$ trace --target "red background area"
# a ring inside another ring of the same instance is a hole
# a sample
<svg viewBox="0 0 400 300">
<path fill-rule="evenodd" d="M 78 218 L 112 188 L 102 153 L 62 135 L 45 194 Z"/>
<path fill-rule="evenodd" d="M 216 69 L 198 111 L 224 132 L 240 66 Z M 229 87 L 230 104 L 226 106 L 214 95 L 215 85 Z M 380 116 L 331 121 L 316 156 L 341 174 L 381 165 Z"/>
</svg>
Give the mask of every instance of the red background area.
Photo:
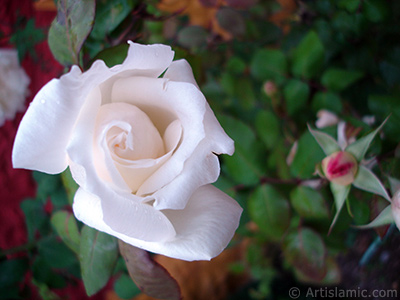
<svg viewBox="0 0 400 300">
<path fill-rule="evenodd" d="M 22 245 L 27 242 L 27 236 L 23 214 L 19 203 L 28 197 L 35 197 L 36 185 L 32 178 L 31 171 L 17 169 L 13 169 L 11 159 L 12 148 L 16 132 L 23 113 L 18 113 L 14 120 L 7 120 L 0 130 L 0 246 L 2 250 Z M 48 28 L 57 13 L 53 10 L 36 9 L 32 0 L 3 0 L 0 6 L 0 48 L 15 48 L 15 45 L 10 44 L 10 38 L 15 31 L 22 29 L 17 27 L 17 21 L 34 18 L 36 27 L 42 29 L 47 34 Z M 31 81 L 29 87 L 30 94 L 26 101 L 26 107 L 41 87 L 53 78 L 59 77 L 63 73 L 63 68 L 53 57 L 45 40 L 35 46 L 36 58 L 28 53 L 22 61 L 22 65 Z M 92 297 L 87 297 L 81 281 L 77 280 L 62 290 L 54 291 L 64 299 L 105 299 L 106 289 Z M 27 274 L 25 283 L 32 288 L 32 299 L 39 299 L 37 292 L 30 282 L 30 274 Z"/>
</svg>

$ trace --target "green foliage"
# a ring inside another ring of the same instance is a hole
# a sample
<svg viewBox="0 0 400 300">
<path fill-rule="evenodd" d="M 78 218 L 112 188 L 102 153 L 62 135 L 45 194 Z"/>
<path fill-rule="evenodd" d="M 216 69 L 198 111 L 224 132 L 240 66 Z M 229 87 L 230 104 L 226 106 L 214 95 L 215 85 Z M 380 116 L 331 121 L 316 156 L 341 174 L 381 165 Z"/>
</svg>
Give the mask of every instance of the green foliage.
<svg viewBox="0 0 400 300">
<path fill-rule="evenodd" d="M 241 143 L 236 145 L 235 153 L 232 157 L 227 156 L 223 157 L 227 169 L 234 180 L 238 183 L 249 185 L 254 185 L 258 183 L 263 173 L 263 166 L 258 165 L 262 154 L 259 152 L 262 148 L 256 138 L 254 131 L 249 126 L 242 122 L 231 117 L 225 116 L 220 116 L 220 121 L 227 133 L 236 141 L 241 141 Z"/>
<path fill-rule="evenodd" d="M 21 208 L 25 215 L 25 221 L 27 229 L 28 237 L 28 241 L 34 241 L 37 234 L 44 233 L 48 232 L 48 228 L 47 219 L 48 217 L 45 212 L 43 205 L 40 201 L 33 199 L 26 199 L 20 204 Z"/>
<path fill-rule="evenodd" d="M 316 280 L 321 279 L 321 280 L 327 275 L 326 256 L 326 248 L 322 239 L 317 233 L 308 228 L 303 228 L 287 236 L 283 245 L 283 253 L 285 258 L 296 270 L 298 272 L 308 277 Z"/>
<path fill-rule="evenodd" d="M 288 200 L 284 197 L 275 189 L 270 185 L 262 185 L 256 189 L 249 199 L 248 207 L 250 216 L 254 222 L 258 225 L 260 230 L 265 237 L 273 241 L 280 241 L 289 226 L 291 213 Z"/>
<path fill-rule="evenodd" d="M 221 175 L 216 185 L 238 201 L 245 208 L 237 236 L 249 242 L 245 261 L 236 262 L 237 272 L 249 272 L 254 284 L 243 299 L 287 298 L 287 290 L 282 297 L 276 287 L 289 276 L 298 282 L 315 286 L 340 284 L 342 270 L 336 260 L 338 255 L 344 256 L 348 248 L 355 247 L 357 230 L 349 229 L 351 225 L 370 228 L 394 222 L 391 207 L 382 197 L 391 200 L 387 192 L 387 176 L 400 177 L 398 151 L 400 131 L 400 48 L 398 44 L 400 12 L 398 1 L 370 0 L 339 0 L 301 1 L 301 6 L 278 26 L 271 23 L 270 15 L 280 9 L 275 1 L 228 1 L 222 7 L 215 0 L 215 19 L 204 19 L 208 26 L 202 27 L 184 10 L 173 13 L 160 11 L 156 1 L 126 0 L 104 1 L 91 1 L 59 0 L 60 9 L 49 33 L 49 44 L 56 58 L 65 65 L 78 64 L 86 70 L 95 59 L 101 59 L 110 67 L 122 63 L 126 56 L 128 39 L 143 43 L 163 43 L 171 45 L 178 58 L 188 59 L 198 83 L 226 132 L 235 140 L 235 155 L 221 157 Z M 178 297 L 177 289 L 168 290 L 169 276 L 141 251 L 125 255 L 137 261 L 137 265 L 127 263 L 128 271 L 120 257 L 118 266 L 114 269 L 118 255 L 116 239 L 76 222 L 70 210 L 77 187 L 68 169 L 60 177 L 34 172 L 34 178 L 37 183 L 37 196 L 21 203 L 27 228 L 28 243 L 23 247 L 28 254 L 27 259 L 12 259 L 0 264 L 0 299 L 23 298 L 19 286 L 30 267 L 34 283 L 42 297 L 52 299 L 51 289 L 65 286 L 71 276 L 83 279 L 89 295 L 95 294 L 114 275 L 114 289 L 121 298 L 133 298 L 139 291 L 126 272 L 134 273 L 139 285 L 156 274 L 154 283 L 145 283 L 158 293 L 171 292 L 173 297 Z M 336 140 L 338 124 L 314 130 L 318 112 L 323 109 L 335 113 L 340 121 L 346 122 L 346 142 L 355 141 L 346 150 L 354 155 L 361 164 L 376 156 L 374 174 L 362 165 L 352 188 L 331 184 L 316 175 L 316 167 L 325 156 L 341 150 Z M 35 27 L 32 19 L 17 25 L 19 29 L 9 40 L 16 45 L 21 58 L 44 37 L 43 31 Z M 152 274 L 142 263 L 147 262 L 156 269 Z M 362 233 L 374 238 L 373 230 Z M 390 115 L 383 128 L 378 126 Z M 77 254 L 83 271 L 80 275 Z M 142 270 L 147 275 L 139 276 L 135 274 Z M 374 204 L 376 199 L 382 200 L 384 204 Z M 341 212 L 346 204 L 349 213 Z M 381 213 L 373 220 L 375 210 Z M 288 32 L 281 24 L 290 26 Z M 70 9 L 62 9 L 65 3 Z"/>
<path fill-rule="evenodd" d="M 329 92 L 318 92 L 313 95 L 312 102 L 312 108 L 314 112 L 317 112 L 322 109 L 325 109 L 338 114 L 342 111 L 342 105 L 340 97 L 337 93 Z"/>
<path fill-rule="evenodd" d="M 92 29 L 95 12 L 95 0 L 85 0 L 81 1 L 75 0 L 58 0 L 57 5 L 58 9 L 56 18 L 53 22 L 49 30 L 48 39 L 48 43 L 53 54 L 58 61 L 63 65 L 68 66 L 74 64 L 79 65 L 79 55 L 82 45 Z"/>
<path fill-rule="evenodd" d="M 294 176 L 299 178 L 306 179 L 312 177 L 315 170 L 316 164 L 320 162 L 324 157 L 324 155 L 320 147 L 310 133 L 305 132 L 298 141 L 297 150 L 292 163 L 290 167 L 291 172 Z"/>
<path fill-rule="evenodd" d="M 35 25 L 34 19 L 28 19 L 23 29 L 18 30 L 10 37 L 10 42 L 15 45 L 18 51 L 18 56 L 20 63 L 28 52 L 33 58 L 37 59 L 37 55 L 35 51 L 33 51 L 35 45 L 41 42 L 45 39 L 45 34 L 42 29 L 37 28 Z"/>
<path fill-rule="evenodd" d="M 301 41 L 297 48 L 294 51 L 292 58 L 292 65 L 291 69 L 293 74 L 301 78 L 310 79 L 315 77 L 320 71 L 324 62 L 325 54 L 324 46 L 316 32 L 310 31 Z"/>
<path fill-rule="evenodd" d="M 273 112 L 265 110 L 260 110 L 256 117 L 255 126 L 258 134 L 264 143 L 267 149 L 273 149 L 276 145 L 280 135 L 281 137 L 279 120 Z"/>
<path fill-rule="evenodd" d="M 325 71 L 322 75 L 321 82 L 324 86 L 333 91 L 341 91 L 345 89 L 354 83 L 362 77 L 363 73 L 356 71 L 349 71 L 341 69 L 334 68 L 330 68 Z"/>
<path fill-rule="evenodd" d="M 290 196 L 290 200 L 293 207 L 300 216 L 305 218 L 320 219 L 327 219 L 329 216 L 329 211 L 327 207 L 326 203 L 321 193 L 309 187 L 299 186 L 292 190 Z"/>
<path fill-rule="evenodd" d="M 23 259 L 18 259 L 2 261 L 0 264 L 0 299 L 15 299 L 19 298 L 19 283 L 22 281 L 25 274 L 29 267 L 27 259 Z"/>
<path fill-rule="evenodd" d="M 107 234 L 94 229 L 85 225 L 82 229 L 81 233 L 81 237 L 79 258 L 81 267 L 82 277 L 87 294 L 90 296 L 99 291 L 108 281 L 113 272 L 118 255 L 118 246 L 117 239 Z"/>
<path fill-rule="evenodd" d="M 62 211 L 60 210 L 53 214 L 51 218 L 51 222 L 60 237 L 67 246 L 78 255 L 80 252 L 80 235 L 78 227 L 76 220 L 72 214 L 66 211 Z"/>
<path fill-rule="evenodd" d="M 281 51 L 273 49 L 259 49 L 254 55 L 251 62 L 251 72 L 254 77 L 258 79 L 263 81 L 270 80 L 280 83 L 284 81 L 286 76 L 287 70 L 287 59 Z"/>
<path fill-rule="evenodd" d="M 96 1 L 96 21 L 90 34 L 92 38 L 97 39 L 102 39 L 107 36 L 116 29 L 119 24 L 126 18 L 137 2 L 136 0 L 119 0 L 111 1 L 105 0 Z"/>
<path fill-rule="evenodd" d="M 288 115 L 294 116 L 302 110 L 306 106 L 307 102 L 310 92 L 309 86 L 305 83 L 300 80 L 296 79 L 291 79 L 285 86 L 283 90 L 284 97 L 286 102 L 286 107 Z"/>
</svg>

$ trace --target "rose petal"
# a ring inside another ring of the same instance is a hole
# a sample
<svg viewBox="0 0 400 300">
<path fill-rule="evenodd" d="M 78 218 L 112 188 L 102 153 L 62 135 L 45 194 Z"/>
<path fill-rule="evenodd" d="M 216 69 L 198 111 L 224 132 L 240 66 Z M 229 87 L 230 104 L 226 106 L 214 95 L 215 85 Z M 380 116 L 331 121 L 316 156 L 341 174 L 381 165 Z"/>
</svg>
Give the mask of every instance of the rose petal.
<svg viewBox="0 0 400 300">
<path fill-rule="evenodd" d="M 227 245 L 233 236 L 238 226 L 242 209 L 237 202 L 221 191 L 209 184 L 198 189 L 192 196 L 187 206 L 184 210 L 175 210 L 163 211 L 170 219 L 176 231 L 177 235 L 175 238 L 169 241 L 159 243 L 142 241 L 120 233 L 112 231 L 104 222 L 101 218 L 93 218 L 83 221 L 89 225 L 116 236 L 125 242 L 137 247 L 174 258 L 186 260 L 190 261 L 195 260 L 209 260 L 219 254 Z M 74 212 L 79 215 L 78 211 L 82 211 L 82 217 L 84 217 L 89 209 L 92 216 L 96 216 L 101 215 L 101 207 L 100 200 L 95 197 L 81 197 L 82 201 L 77 202 L 74 206 Z"/>
<path fill-rule="evenodd" d="M 81 111 L 80 116 L 75 126 L 69 143 L 66 150 L 70 159 L 69 163 L 72 175 L 77 183 L 89 191 L 98 191 L 100 186 L 108 185 L 108 188 L 115 189 L 121 191 L 131 191 L 111 161 L 106 159 L 103 153 L 99 152 L 97 147 L 93 147 L 94 143 L 93 132 L 95 132 L 95 127 L 97 115 L 102 100 L 100 90 L 95 87 L 86 100 Z"/>
<path fill-rule="evenodd" d="M 169 79 L 173 81 L 180 82 L 185 82 L 190 83 L 194 85 L 198 88 L 199 88 L 195 79 L 193 73 L 192 69 L 189 63 L 184 59 L 180 59 L 180 60 L 173 61 L 168 68 L 163 77 L 164 78 Z"/>
<path fill-rule="evenodd" d="M 96 229 L 117 237 L 123 239 L 126 237 L 134 238 L 149 242 L 161 242 L 169 240 L 175 236 L 175 231 L 169 220 L 165 216 L 164 214 L 147 204 L 138 203 L 127 198 L 114 193 L 109 193 L 102 196 L 108 196 L 110 201 L 107 201 L 105 207 L 99 197 L 88 192 L 81 188 L 79 188 L 75 195 L 74 199 L 73 210 L 76 217 L 84 223 Z M 108 206 L 113 206 L 115 214 L 112 218 L 104 218 L 104 210 L 111 208 Z"/>
<path fill-rule="evenodd" d="M 54 79 L 45 85 L 38 93 L 30 105 L 20 124 L 14 144 L 12 158 L 14 167 L 36 170 L 53 174 L 59 173 L 66 169 L 68 163 L 65 149 L 70 137 L 73 127 L 83 103 L 83 99 L 75 96 L 78 92 L 76 87 L 80 85 L 79 78 L 81 74 L 79 68 L 74 67 L 68 75 L 61 77 L 60 80 Z"/>
<path fill-rule="evenodd" d="M 132 66 L 132 68 L 137 70 L 141 70 L 140 74 L 144 76 L 154 77 L 156 78 L 160 76 L 168 67 L 171 63 L 173 59 L 174 55 L 174 51 L 168 46 L 160 44 L 148 45 L 143 45 L 135 43 L 128 41 L 130 46 L 128 51 L 127 58 L 124 60 L 123 65 L 127 64 L 128 65 Z"/>
<path fill-rule="evenodd" d="M 180 120 L 183 130 L 183 137 L 179 146 L 172 156 L 166 163 L 144 182 L 139 191 L 140 194 L 151 194 L 170 182 L 182 171 L 184 163 L 191 155 L 204 136 L 203 119 L 205 111 L 205 101 L 204 97 L 198 89 L 191 84 L 169 81 L 162 79 L 157 79 L 141 77 L 133 77 L 121 79 L 115 82 L 112 93 L 112 100 L 116 102 L 120 102 L 130 103 L 138 107 L 148 115 L 160 132 L 164 132 L 168 125 L 176 119 Z"/>
<path fill-rule="evenodd" d="M 187 160 L 181 173 L 172 181 L 150 196 L 155 200 L 153 206 L 158 209 L 182 209 L 185 207 L 193 192 L 203 185 L 215 182 L 218 178 L 220 171 L 219 158 L 208 150 L 208 144 L 204 141 L 196 150 L 191 157 Z"/>
<path fill-rule="evenodd" d="M 139 188 L 143 183 L 146 180 L 158 169 L 171 157 L 173 152 L 176 148 L 181 138 L 182 133 L 182 129 L 179 120 L 174 120 L 168 127 L 164 135 L 165 148 L 168 152 L 162 156 L 156 159 L 144 159 L 133 161 L 118 159 L 114 160 L 115 165 L 120 173 L 132 190 L 136 195 L 140 196 L 144 195 Z"/>
<path fill-rule="evenodd" d="M 67 148 L 70 159 L 70 169 L 74 178 L 81 187 L 76 194 L 74 201 L 74 212 L 79 219 L 88 225 L 116 236 L 120 234 L 148 241 L 157 241 L 169 239 L 175 235 L 175 231 L 167 219 L 158 211 L 149 205 L 142 203 L 142 198 L 133 195 L 114 167 L 114 169 L 104 166 L 106 172 L 111 178 L 110 182 L 104 180 L 105 176 L 101 174 L 102 168 L 98 167 L 99 160 L 93 154 L 93 135 L 97 113 L 101 102 L 100 93 L 93 92 L 85 103 L 76 126 L 70 143 Z M 102 221 L 107 225 L 105 231 Z M 91 204 L 99 207 L 92 209 Z"/>
<path fill-rule="evenodd" d="M 227 154 L 232 155 L 234 151 L 234 145 L 233 141 L 225 132 L 216 118 L 208 103 L 206 103 L 206 112 L 204 120 L 204 124 L 206 128 L 206 135 L 207 139 L 212 139 L 216 148 L 211 150 L 218 154 L 226 153 Z M 169 79 L 173 81 L 184 82 L 190 83 L 198 87 L 195 78 L 194 79 L 192 68 L 186 60 L 182 59 L 182 60 L 173 61 L 165 73 L 163 78 Z"/>
<path fill-rule="evenodd" d="M 92 89 L 103 82 L 101 88 L 105 95 L 110 94 L 110 90 L 105 82 L 118 73 L 116 77 L 132 75 L 142 75 L 158 77 L 169 65 L 172 61 L 174 53 L 170 47 L 162 45 L 150 45 L 146 46 L 129 42 L 130 44 L 127 57 L 123 63 L 110 69 L 101 60 L 94 62 L 89 70 L 82 74 L 78 66 L 73 66 L 70 72 L 66 74 L 59 79 L 55 79 L 46 84 L 37 94 L 31 104 L 21 123 L 15 140 L 13 152 L 13 161 L 14 167 L 19 168 L 33 169 L 52 174 L 62 172 L 67 166 L 67 156 L 65 150 L 71 136 L 72 130 L 84 102 Z M 110 100 L 104 97 L 103 101 Z"/>
<path fill-rule="evenodd" d="M 194 192 L 187 205 L 182 211 L 176 210 L 171 210 L 163 211 L 166 216 L 170 219 L 176 231 L 177 235 L 176 239 L 170 242 L 166 242 L 165 246 L 169 248 L 169 251 L 173 251 L 183 259 L 187 260 L 196 259 L 210 259 L 221 253 L 231 240 L 239 224 L 242 209 L 236 201 L 223 192 L 211 185 L 204 185 Z"/>
</svg>

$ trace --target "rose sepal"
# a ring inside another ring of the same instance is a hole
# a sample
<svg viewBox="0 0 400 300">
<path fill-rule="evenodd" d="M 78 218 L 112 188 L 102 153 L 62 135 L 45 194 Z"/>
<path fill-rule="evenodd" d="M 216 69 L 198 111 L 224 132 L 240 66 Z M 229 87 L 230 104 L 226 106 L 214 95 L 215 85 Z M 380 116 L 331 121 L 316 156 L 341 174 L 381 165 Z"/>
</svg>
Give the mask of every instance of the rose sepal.
<svg viewBox="0 0 400 300">
<path fill-rule="evenodd" d="M 336 213 L 332 222 L 329 229 L 329 234 L 333 228 L 333 227 L 337 220 L 350 191 L 351 185 L 341 185 L 331 182 L 330 184 L 330 188 L 332 193 L 334 197 L 334 201 L 336 209 Z"/>
<path fill-rule="evenodd" d="M 390 202 L 392 202 L 391 201 L 390 197 L 382 183 L 374 173 L 363 165 L 360 165 L 359 168 L 358 172 L 353 183 L 354 186 L 362 190 L 379 195 L 383 197 Z"/>
<path fill-rule="evenodd" d="M 341 149 L 337 141 L 331 136 L 321 131 L 312 129 L 308 124 L 308 129 L 322 149 L 327 156 L 328 156 L 336 152 L 341 151 Z"/>
<path fill-rule="evenodd" d="M 390 205 L 381 211 L 381 212 L 374 220 L 367 224 L 358 226 L 354 226 L 355 228 L 362 229 L 368 229 L 390 224 L 394 222 L 394 218 L 392 212 L 392 206 Z"/>
</svg>

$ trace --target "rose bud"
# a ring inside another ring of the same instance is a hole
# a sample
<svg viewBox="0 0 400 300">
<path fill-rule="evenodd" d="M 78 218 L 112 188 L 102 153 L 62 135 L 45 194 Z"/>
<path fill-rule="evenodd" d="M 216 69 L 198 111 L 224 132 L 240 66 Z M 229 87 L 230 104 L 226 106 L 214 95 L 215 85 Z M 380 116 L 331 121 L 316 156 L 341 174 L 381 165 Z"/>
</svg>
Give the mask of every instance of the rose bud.
<svg viewBox="0 0 400 300">
<path fill-rule="evenodd" d="M 339 151 L 334 153 L 323 159 L 322 164 L 322 169 L 323 173 L 328 180 L 336 184 L 341 185 L 348 185 L 352 183 L 358 170 L 358 163 L 354 156 L 348 152 L 343 151 Z"/>
</svg>

